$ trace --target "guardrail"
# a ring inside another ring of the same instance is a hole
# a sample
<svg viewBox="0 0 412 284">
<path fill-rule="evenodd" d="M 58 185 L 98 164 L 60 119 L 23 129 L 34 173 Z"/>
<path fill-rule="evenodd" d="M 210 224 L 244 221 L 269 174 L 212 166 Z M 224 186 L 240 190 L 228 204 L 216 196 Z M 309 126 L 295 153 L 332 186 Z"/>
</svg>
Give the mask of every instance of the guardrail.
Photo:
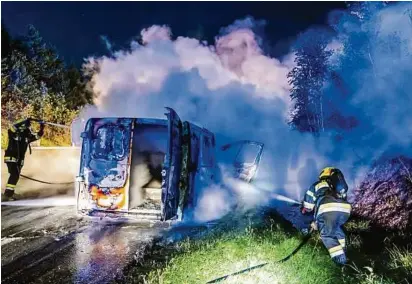
<svg viewBox="0 0 412 284">
<path fill-rule="evenodd" d="M 80 157 L 81 147 L 32 147 L 32 155 L 27 151 L 22 172 L 23 175 L 36 179 L 53 182 L 65 182 L 74 181 L 77 174 L 80 162 Z M 62 194 L 74 195 L 74 185 L 50 185 L 38 183 L 21 177 L 16 188 L 16 192 L 28 197 L 45 196 L 50 196 Z M 4 190 L 9 176 L 6 164 L 2 161 L 1 172 L 1 182 L 2 190 Z M 2 150 L 2 158 L 4 155 L 4 150 Z"/>
</svg>

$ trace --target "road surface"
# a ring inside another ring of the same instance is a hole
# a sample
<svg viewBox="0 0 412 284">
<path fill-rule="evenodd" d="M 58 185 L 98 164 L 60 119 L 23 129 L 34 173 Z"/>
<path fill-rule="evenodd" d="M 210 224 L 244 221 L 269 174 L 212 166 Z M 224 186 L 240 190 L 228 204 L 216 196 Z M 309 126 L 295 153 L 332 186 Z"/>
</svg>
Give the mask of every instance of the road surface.
<svg viewBox="0 0 412 284">
<path fill-rule="evenodd" d="M 72 197 L 54 197 L 56 198 L 39 199 L 30 201 L 26 200 L 2 203 L 1 210 L 1 273 L 2 283 L 106 283 L 121 282 L 124 277 L 123 273 L 128 270 L 136 257 L 141 258 L 144 254 L 146 247 L 152 243 L 154 237 L 162 235 L 164 242 L 177 241 L 191 235 L 202 234 L 208 226 L 201 227 L 191 226 L 176 226 L 171 230 L 165 230 L 159 224 L 139 223 L 109 223 L 77 216 L 74 205 L 75 201 Z M 282 215 L 293 222 L 302 218 L 298 208 L 287 206 L 282 209 Z M 133 279 L 133 284 L 138 282 Z"/>
<path fill-rule="evenodd" d="M 46 202 L 42 204 L 37 202 L 34 206 L 13 206 L 1 204 L 1 274 L 2 283 L 111 283 L 114 279 L 122 277 L 124 267 L 134 260 L 135 255 L 139 255 L 148 244 L 161 232 L 161 228 L 152 226 L 148 224 L 126 223 L 102 223 L 76 216 L 74 205 L 66 205 L 72 202 Z M 44 206 L 47 204 L 53 204 L 56 206 Z"/>
</svg>

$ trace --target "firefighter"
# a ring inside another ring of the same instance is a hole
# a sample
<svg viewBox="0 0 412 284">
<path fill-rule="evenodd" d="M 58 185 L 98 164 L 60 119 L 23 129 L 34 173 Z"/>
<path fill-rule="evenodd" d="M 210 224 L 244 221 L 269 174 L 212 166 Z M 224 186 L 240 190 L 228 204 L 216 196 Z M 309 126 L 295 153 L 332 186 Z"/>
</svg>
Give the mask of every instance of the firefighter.
<svg viewBox="0 0 412 284">
<path fill-rule="evenodd" d="M 341 171 L 333 167 L 327 167 L 322 170 L 319 176 L 319 180 L 312 185 L 306 192 L 302 206 L 302 214 L 313 213 L 314 221 L 311 225 L 312 228 L 319 230 L 322 241 L 325 246 L 328 250 L 331 257 L 334 262 L 340 265 L 344 265 L 347 261 L 345 253 L 346 249 L 345 234 L 342 228 L 350 216 L 351 206 L 347 201 L 347 196 L 348 186 Z"/>
<path fill-rule="evenodd" d="M 15 188 L 20 176 L 20 172 L 23 166 L 24 162 L 25 154 L 29 146 L 31 153 L 30 143 L 36 140 L 40 139 L 44 132 L 44 123 L 40 121 L 40 129 L 38 133 L 33 133 L 30 128 L 32 119 L 28 118 L 29 119 L 22 119 L 17 121 L 9 128 L 8 133 L 8 146 L 5 152 L 4 161 L 7 165 L 9 174 L 10 175 L 3 195 L 1 200 L 15 200 L 20 197 L 15 193 Z"/>
</svg>

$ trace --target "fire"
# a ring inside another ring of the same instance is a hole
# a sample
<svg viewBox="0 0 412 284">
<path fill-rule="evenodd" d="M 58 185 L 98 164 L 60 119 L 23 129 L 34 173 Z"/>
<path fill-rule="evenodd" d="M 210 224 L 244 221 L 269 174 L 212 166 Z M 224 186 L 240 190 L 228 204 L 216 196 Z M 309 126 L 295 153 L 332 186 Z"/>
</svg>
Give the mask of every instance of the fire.
<svg viewBox="0 0 412 284">
<path fill-rule="evenodd" d="M 116 188 L 102 189 L 95 185 L 91 185 L 90 189 L 90 193 L 92 197 L 92 200 L 96 202 L 99 207 L 107 208 L 112 210 L 121 209 L 123 208 L 126 202 L 126 197 L 125 190 L 126 186 L 124 187 Z"/>
</svg>

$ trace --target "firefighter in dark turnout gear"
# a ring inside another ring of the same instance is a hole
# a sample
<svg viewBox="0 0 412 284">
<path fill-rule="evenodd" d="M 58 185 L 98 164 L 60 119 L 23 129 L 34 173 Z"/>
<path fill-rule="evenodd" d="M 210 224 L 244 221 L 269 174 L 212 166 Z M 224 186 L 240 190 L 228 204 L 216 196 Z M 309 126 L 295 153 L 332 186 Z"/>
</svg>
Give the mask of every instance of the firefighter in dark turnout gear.
<svg viewBox="0 0 412 284">
<path fill-rule="evenodd" d="M 31 119 L 22 119 L 17 121 L 9 128 L 8 133 L 8 146 L 5 152 L 4 161 L 7 165 L 9 174 L 10 175 L 4 193 L 3 200 L 14 200 L 18 198 L 14 191 L 20 176 L 20 172 L 23 166 L 24 162 L 25 154 L 31 142 L 39 139 L 43 135 L 44 129 L 44 124 L 40 122 L 40 129 L 38 133 L 33 133 L 30 128 L 31 124 Z"/>
<path fill-rule="evenodd" d="M 328 250 L 331 257 L 334 262 L 342 265 L 347 262 L 345 253 L 346 249 L 345 234 L 342 228 L 350 216 L 351 209 L 351 205 L 346 201 L 348 186 L 341 171 L 338 168 L 328 167 L 323 169 L 319 176 L 319 180 L 312 185 L 306 192 L 302 206 L 302 214 L 313 213 L 315 221 L 312 225 L 318 229 L 323 243 Z"/>
</svg>

